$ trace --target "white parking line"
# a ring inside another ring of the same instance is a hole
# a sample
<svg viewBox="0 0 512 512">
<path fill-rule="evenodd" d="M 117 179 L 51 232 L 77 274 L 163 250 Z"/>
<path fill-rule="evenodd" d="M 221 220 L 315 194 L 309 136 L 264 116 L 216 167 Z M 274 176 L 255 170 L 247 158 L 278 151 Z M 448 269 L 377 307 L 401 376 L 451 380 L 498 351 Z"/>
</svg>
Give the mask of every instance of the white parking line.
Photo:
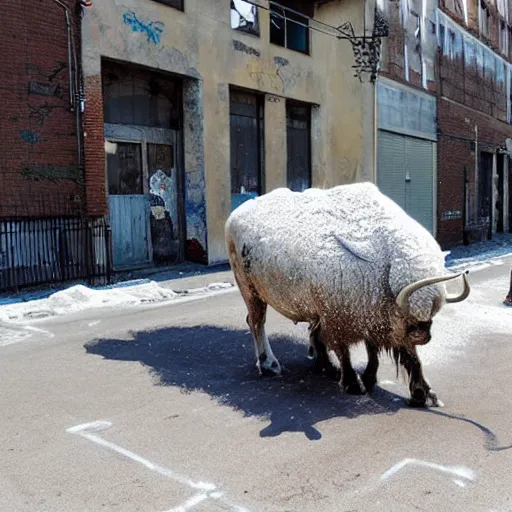
<svg viewBox="0 0 512 512">
<path fill-rule="evenodd" d="M 187 486 L 193 489 L 202 491 L 177 508 L 172 509 L 167 512 L 186 512 L 194 508 L 205 500 L 210 499 L 221 501 L 235 512 L 249 512 L 246 508 L 233 504 L 224 498 L 222 494 L 213 483 L 195 482 L 183 476 L 178 474 L 167 468 L 154 463 L 130 451 L 106 440 L 96 434 L 111 427 L 112 423 L 108 421 L 96 421 L 94 422 L 82 424 L 66 429 L 67 433 L 79 435 L 92 442 L 142 465 L 148 469 L 155 472 L 176 482 Z"/>
</svg>

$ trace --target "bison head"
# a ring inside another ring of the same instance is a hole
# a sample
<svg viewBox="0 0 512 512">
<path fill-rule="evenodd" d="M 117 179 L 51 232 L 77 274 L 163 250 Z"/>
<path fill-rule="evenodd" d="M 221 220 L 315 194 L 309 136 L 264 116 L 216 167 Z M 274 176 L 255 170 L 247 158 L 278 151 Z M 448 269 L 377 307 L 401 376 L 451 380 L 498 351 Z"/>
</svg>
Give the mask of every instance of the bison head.
<svg viewBox="0 0 512 512">
<path fill-rule="evenodd" d="M 466 271 L 465 273 L 426 278 L 405 286 L 398 294 L 396 298 L 394 311 L 395 315 L 391 334 L 395 341 L 393 345 L 404 345 L 408 346 L 425 345 L 430 341 L 432 320 L 442 307 L 443 297 L 438 288 L 433 286 L 463 276 L 464 287 L 462 292 L 458 294 L 446 294 L 443 300 L 447 303 L 454 303 L 463 301 L 469 296 L 470 287 Z M 418 317 L 418 307 L 411 308 L 410 301 L 412 294 L 421 290 L 423 295 L 416 297 L 421 303 L 422 316 Z"/>
</svg>

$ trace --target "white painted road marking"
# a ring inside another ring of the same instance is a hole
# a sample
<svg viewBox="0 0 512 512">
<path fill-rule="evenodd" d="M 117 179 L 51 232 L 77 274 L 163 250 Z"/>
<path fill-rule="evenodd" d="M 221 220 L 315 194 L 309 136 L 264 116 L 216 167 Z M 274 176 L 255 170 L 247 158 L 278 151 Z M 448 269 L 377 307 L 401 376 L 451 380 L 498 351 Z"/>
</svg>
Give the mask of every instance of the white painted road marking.
<svg viewBox="0 0 512 512">
<path fill-rule="evenodd" d="M 249 512 L 246 508 L 233 504 L 223 497 L 223 493 L 219 491 L 214 484 L 199 482 L 195 482 L 164 467 L 154 463 L 130 451 L 115 444 L 105 440 L 97 434 L 111 427 L 112 423 L 108 421 L 96 421 L 94 422 L 82 424 L 66 429 L 67 433 L 78 435 L 94 443 L 142 465 L 148 469 L 179 483 L 201 492 L 189 499 L 184 504 L 172 509 L 167 512 L 186 512 L 193 509 L 197 505 L 207 499 L 214 499 L 222 502 L 236 512 Z"/>
<path fill-rule="evenodd" d="M 0 347 L 3 347 L 25 341 L 33 337 L 34 333 L 41 334 L 49 338 L 55 338 L 54 334 L 47 330 L 28 325 L 21 325 L 14 323 L 6 323 L 0 322 Z"/>
<path fill-rule="evenodd" d="M 380 479 L 383 480 L 387 479 L 394 475 L 404 468 L 409 465 L 414 465 L 424 467 L 453 475 L 460 478 L 454 478 L 453 482 L 462 487 L 466 486 L 464 479 L 468 481 L 474 481 L 475 477 L 474 471 L 465 467 L 453 467 L 420 460 L 407 458 L 396 464 L 381 475 Z"/>
</svg>

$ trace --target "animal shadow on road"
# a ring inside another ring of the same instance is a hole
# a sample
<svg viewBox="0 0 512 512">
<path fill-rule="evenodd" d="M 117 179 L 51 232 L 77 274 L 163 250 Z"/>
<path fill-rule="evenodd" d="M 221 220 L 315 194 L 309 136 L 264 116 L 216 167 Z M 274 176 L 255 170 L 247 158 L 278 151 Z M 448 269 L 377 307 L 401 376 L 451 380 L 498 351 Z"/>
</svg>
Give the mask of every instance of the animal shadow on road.
<svg viewBox="0 0 512 512">
<path fill-rule="evenodd" d="M 263 437 L 273 437 L 285 432 L 303 432 L 309 440 L 319 440 L 323 436 L 314 426 L 320 422 L 334 418 L 342 417 L 350 419 L 363 415 L 394 414 L 406 406 L 405 398 L 377 386 L 371 396 L 352 396 L 343 394 L 337 383 L 322 375 L 314 375 L 311 362 L 306 358 L 307 345 L 301 340 L 285 336 L 272 336 L 272 348 L 283 366 L 282 376 L 271 378 L 259 378 L 256 368 L 252 337 L 247 331 L 209 326 L 188 327 L 175 327 L 133 333 L 133 340 L 102 339 L 85 344 L 86 353 L 103 356 L 107 360 L 126 361 L 137 361 L 150 370 L 157 385 L 179 387 L 184 393 L 199 392 L 207 393 L 220 404 L 230 407 L 246 415 L 270 420 L 270 424 L 259 433 Z M 468 418 L 434 409 L 412 409 L 416 411 L 435 414 L 441 419 L 459 421 L 471 424 L 483 433 L 486 449 L 492 451 L 509 450 L 512 446 L 500 446 L 497 436 L 488 428 Z M 408 393 L 406 386 L 403 392 Z"/>
<path fill-rule="evenodd" d="M 274 352 L 284 366 L 282 375 L 274 378 L 260 378 L 256 370 L 252 337 L 245 331 L 208 326 L 176 327 L 135 333 L 132 341 L 102 339 L 85 344 L 87 353 L 100 355 L 107 359 L 121 361 L 138 361 L 150 369 L 159 385 L 178 387 L 185 393 L 200 391 L 208 394 L 219 403 L 230 407 L 244 414 L 270 420 L 270 424 L 259 433 L 263 437 L 276 436 L 284 432 L 302 432 L 311 440 L 320 439 L 322 434 L 313 426 L 322 421 L 336 417 L 354 418 L 360 415 L 393 414 L 404 406 L 404 398 L 377 387 L 372 396 L 355 397 L 343 394 L 338 384 L 327 377 L 313 374 L 311 362 L 306 358 L 307 348 L 305 343 L 289 337 L 273 336 L 272 341 Z"/>
</svg>

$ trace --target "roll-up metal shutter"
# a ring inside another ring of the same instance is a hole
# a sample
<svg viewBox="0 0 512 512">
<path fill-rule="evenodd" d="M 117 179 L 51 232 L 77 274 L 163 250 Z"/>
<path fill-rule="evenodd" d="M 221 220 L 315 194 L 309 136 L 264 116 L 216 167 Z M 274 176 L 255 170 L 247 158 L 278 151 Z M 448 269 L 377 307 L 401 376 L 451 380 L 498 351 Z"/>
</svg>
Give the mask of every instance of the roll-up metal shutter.
<svg viewBox="0 0 512 512">
<path fill-rule="evenodd" d="M 381 191 L 392 199 L 410 215 L 432 233 L 434 228 L 434 217 L 433 146 L 431 141 L 414 138 L 379 130 L 378 135 L 377 178 L 377 184 Z"/>
</svg>

